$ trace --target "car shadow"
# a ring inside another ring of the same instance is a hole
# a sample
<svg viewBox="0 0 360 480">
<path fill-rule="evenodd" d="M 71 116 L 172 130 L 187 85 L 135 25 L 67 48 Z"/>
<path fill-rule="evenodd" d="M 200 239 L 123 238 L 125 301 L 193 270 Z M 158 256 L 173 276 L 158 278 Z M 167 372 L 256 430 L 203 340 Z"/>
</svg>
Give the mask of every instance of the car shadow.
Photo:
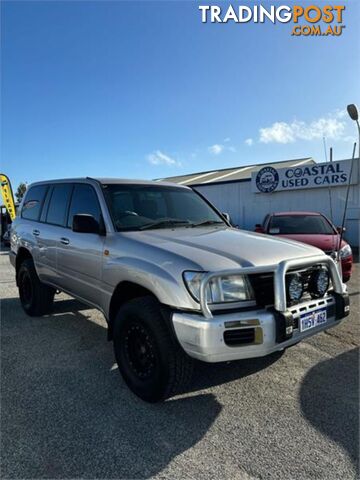
<svg viewBox="0 0 360 480">
<path fill-rule="evenodd" d="M 105 329 L 80 312 L 73 312 L 74 303 L 65 301 L 61 307 L 56 306 L 54 315 L 40 318 L 29 318 L 22 312 L 18 299 L 10 298 L 1 301 L 1 380 L 2 407 L 1 424 L 1 460 L 2 478 L 149 478 L 160 472 L 177 456 L 197 444 L 207 432 L 221 411 L 221 406 L 212 394 L 194 394 L 186 398 L 178 397 L 159 405 L 146 404 L 131 393 L 125 385 L 114 365 L 112 344 L 106 341 Z M 72 311 L 65 313 L 67 306 Z"/>
<path fill-rule="evenodd" d="M 73 298 L 57 300 L 55 296 L 55 301 L 53 305 L 53 309 L 51 313 L 52 314 L 68 313 L 72 313 L 76 314 L 76 312 L 80 312 L 86 310 L 92 309 L 93 308 Z"/>
<path fill-rule="evenodd" d="M 221 364 L 206 365 L 200 362 L 196 363 L 194 382 L 185 397 L 179 396 L 157 405 L 146 404 L 131 393 L 124 383 L 115 364 L 111 343 L 106 341 L 106 329 L 94 321 L 94 317 L 78 310 L 89 308 L 74 300 L 55 301 L 54 315 L 33 319 L 25 315 L 17 298 L 8 298 L 1 301 L 1 361 L 2 395 L 1 438 L 2 446 L 1 464 L 3 478 L 149 478 L 160 472 L 177 456 L 197 444 L 211 427 L 222 409 L 213 394 L 199 393 L 202 389 L 229 382 L 253 373 L 270 365 L 276 357 Z"/>
<path fill-rule="evenodd" d="M 359 348 L 355 348 L 336 357 L 322 362 L 316 365 L 309 371 L 301 385 L 300 396 L 300 401 L 303 414 L 313 426 L 338 444 L 342 446 L 348 454 L 359 474 L 359 352 Z"/>
<path fill-rule="evenodd" d="M 264 357 L 239 360 L 230 362 L 214 363 L 195 362 L 195 365 L 191 387 L 190 386 L 191 391 L 195 391 L 204 389 L 225 384 L 254 374 L 269 367 L 281 357 L 284 352 L 277 352 Z"/>
</svg>

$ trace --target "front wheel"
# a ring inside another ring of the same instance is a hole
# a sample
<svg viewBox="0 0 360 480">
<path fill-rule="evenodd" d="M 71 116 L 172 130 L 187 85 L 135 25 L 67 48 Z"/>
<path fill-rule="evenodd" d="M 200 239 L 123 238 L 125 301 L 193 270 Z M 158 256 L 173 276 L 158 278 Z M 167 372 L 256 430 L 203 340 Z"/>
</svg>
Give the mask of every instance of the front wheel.
<svg viewBox="0 0 360 480">
<path fill-rule="evenodd" d="M 128 387 L 138 396 L 148 402 L 158 402 L 183 391 L 191 380 L 193 361 L 182 349 L 178 343 L 167 322 L 163 317 L 159 304 L 151 295 L 130 301 L 121 307 L 115 320 L 114 331 L 114 350 L 119 369 Z"/>
<path fill-rule="evenodd" d="M 30 316 L 41 316 L 50 312 L 52 307 L 55 293 L 55 289 L 44 284 L 40 281 L 35 269 L 35 267 L 32 259 L 27 259 L 21 263 L 18 274 L 18 287 L 21 304 L 25 312 Z"/>
</svg>

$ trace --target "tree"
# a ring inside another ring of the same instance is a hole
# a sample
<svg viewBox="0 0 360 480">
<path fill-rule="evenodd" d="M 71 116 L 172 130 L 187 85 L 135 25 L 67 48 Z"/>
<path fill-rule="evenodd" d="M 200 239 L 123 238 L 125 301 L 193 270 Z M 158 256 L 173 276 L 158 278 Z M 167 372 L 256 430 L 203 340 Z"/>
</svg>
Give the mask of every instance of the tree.
<svg viewBox="0 0 360 480">
<path fill-rule="evenodd" d="M 15 191 L 16 202 L 19 203 L 20 203 L 24 195 L 27 188 L 27 186 L 25 183 L 21 182 L 18 186 L 16 193 Z"/>
</svg>

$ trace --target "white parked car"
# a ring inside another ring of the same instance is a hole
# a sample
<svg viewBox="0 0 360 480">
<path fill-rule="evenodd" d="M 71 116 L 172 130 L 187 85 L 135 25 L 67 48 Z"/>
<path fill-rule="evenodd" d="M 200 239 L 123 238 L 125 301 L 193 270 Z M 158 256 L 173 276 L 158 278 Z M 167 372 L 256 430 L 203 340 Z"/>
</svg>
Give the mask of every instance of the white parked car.
<svg viewBox="0 0 360 480">
<path fill-rule="evenodd" d="M 284 349 L 308 337 L 338 324 L 340 320 L 349 314 L 349 300 L 333 260 L 318 248 L 284 239 L 233 229 L 224 216 L 200 195 L 188 187 L 158 182 L 80 178 L 35 183 L 29 187 L 12 227 L 10 260 L 16 269 L 16 277 L 22 306 L 29 315 L 36 316 L 50 312 L 56 290 L 63 291 L 102 311 L 108 323 L 108 336 L 114 343 L 115 356 L 122 376 L 131 390 L 146 401 L 155 402 L 180 392 L 190 379 L 193 358 L 207 362 L 219 362 L 267 355 Z"/>
</svg>

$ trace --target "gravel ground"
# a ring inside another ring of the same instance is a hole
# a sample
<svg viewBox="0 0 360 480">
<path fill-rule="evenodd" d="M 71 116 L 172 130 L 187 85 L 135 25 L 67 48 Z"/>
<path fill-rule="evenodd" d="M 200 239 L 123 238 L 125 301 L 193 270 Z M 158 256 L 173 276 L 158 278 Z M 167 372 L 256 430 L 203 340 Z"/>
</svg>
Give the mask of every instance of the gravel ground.
<svg viewBox="0 0 360 480">
<path fill-rule="evenodd" d="M 28 318 L 21 309 L 14 280 L 14 272 L 9 264 L 7 252 L 0 253 L 1 313 L 1 478 L 86 478 L 90 479 L 141 478 L 181 479 L 185 478 L 268 479 L 358 479 L 359 387 L 359 264 L 349 285 L 352 305 L 352 315 L 339 326 L 326 333 L 322 333 L 288 350 L 284 355 L 217 365 L 197 364 L 193 383 L 190 391 L 163 404 L 149 405 L 138 399 L 125 386 L 114 363 L 112 344 L 106 341 L 105 322 L 101 314 L 62 294 L 57 297 L 54 314 L 41 318 Z"/>
</svg>

